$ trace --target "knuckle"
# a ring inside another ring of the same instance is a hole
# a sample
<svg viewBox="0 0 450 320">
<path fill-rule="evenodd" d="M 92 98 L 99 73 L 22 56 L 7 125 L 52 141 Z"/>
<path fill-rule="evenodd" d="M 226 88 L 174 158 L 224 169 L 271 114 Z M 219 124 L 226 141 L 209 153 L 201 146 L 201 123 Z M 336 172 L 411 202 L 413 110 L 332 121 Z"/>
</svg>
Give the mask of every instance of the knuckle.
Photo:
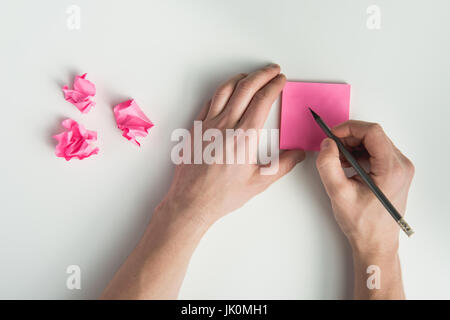
<svg viewBox="0 0 450 320">
<path fill-rule="evenodd" d="M 211 124 L 211 128 L 218 128 L 218 129 L 227 127 L 228 123 L 228 118 L 223 114 L 219 114 L 221 115 L 217 116 Z"/>
<path fill-rule="evenodd" d="M 323 168 L 329 164 L 329 158 L 325 156 L 321 155 L 319 155 L 316 160 L 316 166 L 319 171 Z"/>
<path fill-rule="evenodd" d="M 239 90 L 242 91 L 247 92 L 252 90 L 253 86 L 253 81 L 250 79 L 246 78 L 242 80 L 241 80 L 238 85 Z"/>
<path fill-rule="evenodd" d="M 391 173 L 394 178 L 401 178 L 403 176 L 404 172 L 404 167 L 398 162 L 394 162 L 394 163 L 391 168 Z"/>
<path fill-rule="evenodd" d="M 218 97 L 223 96 L 229 94 L 231 88 L 230 87 L 228 83 L 227 83 L 220 85 L 217 89 L 214 96 Z"/>
<path fill-rule="evenodd" d="M 392 163 L 391 167 L 389 171 L 390 175 L 390 178 L 393 180 L 403 181 L 406 179 L 410 179 L 414 176 L 415 170 L 414 164 L 407 158 L 403 156 L 402 157 L 393 163 Z"/>
<path fill-rule="evenodd" d="M 410 175 L 410 169 L 402 163 L 398 162 L 396 162 L 391 168 L 390 173 L 390 177 L 388 178 L 392 181 L 402 182 L 409 179 Z"/>
<path fill-rule="evenodd" d="M 323 165 L 324 160 L 322 156 L 321 158 L 320 154 L 316 159 L 316 166 L 320 171 L 320 169 Z"/>
<path fill-rule="evenodd" d="M 215 96 L 219 96 L 230 95 L 234 89 L 236 84 L 238 81 L 239 80 L 244 78 L 248 75 L 244 73 L 239 73 L 227 82 L 223 83 L 216 89 Z"/>
<path fill-rule="evenodd" d="M 257 92 L 254 96 L 254 100 L 258 101 L 262 101 L 267 99 L 268 98 L 268 94 L 267 91 L 263 90 L 261 90 Z"/>
<path fill-rule="evenodd" d="M 368 132 L 372 134 L 380 134 L 384 133 L 383 129 L 381 125 L 377 123 L 373 123 L 369 125 Z"/>
<path fill-rule="evenodd" d="M 405 166 L 407 173 L 410 177 L 414 176 L 415 172 L 415 167 L 411 160 L 410 160 L 407 158 L 406 157 Z"/>
<path fill-rule="evenodd" d="M 260 73 L 266 75 L 266 74 L 270 74 L 272 72 L 273 68 L 269 66 L 267 67 L 265 67 L 260 70 Z"/>
<path fill-rule="evenodd" d="M 226 117 L 222 117 L 218 120 L 217 125 L 217 127 L 220 128 L 224 128 L 228 127 L 228 122 L 229 122 L 227 118 Z"/>
<path fill-rule="evenodd" d="M 257 127 L 257 123 L 245 114 L 244 114 L 242 118 L 240 120 L 237 127 L 241 129 L 246 130 Z"/>
</svg>

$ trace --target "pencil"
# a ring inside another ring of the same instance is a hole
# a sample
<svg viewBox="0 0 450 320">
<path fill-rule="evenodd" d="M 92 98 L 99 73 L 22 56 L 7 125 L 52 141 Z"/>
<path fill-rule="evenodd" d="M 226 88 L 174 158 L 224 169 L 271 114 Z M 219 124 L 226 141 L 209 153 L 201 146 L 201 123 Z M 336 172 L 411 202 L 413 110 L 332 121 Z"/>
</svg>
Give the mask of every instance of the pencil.
<svg viewBox="0 0 450 320">
<path fill-rule="evenodd" d="M 320 117 L 319 115 L 314 112 L 311 108 L 309 108 L 315 120 L 320 127 L 325 133 L 328 137 L 335 141 L 339 150 L 361 178 L 364 182 L 375 195 L 394 219 L 400 227 L 407 235 L 409 238 L 414 232 L 413 230 L 388 199 L 378 187 L 371 178 L 366 172 L 359 164 L 349 151 L 345 147 L 341 140 L 332 133 L 330 129 Z"/>
</svg>

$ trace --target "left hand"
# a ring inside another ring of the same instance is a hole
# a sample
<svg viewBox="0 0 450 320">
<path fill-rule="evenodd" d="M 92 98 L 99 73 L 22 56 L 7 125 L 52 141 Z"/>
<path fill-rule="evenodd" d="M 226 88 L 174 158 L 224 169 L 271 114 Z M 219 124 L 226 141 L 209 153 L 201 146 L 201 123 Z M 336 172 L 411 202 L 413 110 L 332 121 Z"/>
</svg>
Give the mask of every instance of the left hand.
<svg viewBox="0 0 450 320">
<path fill-rule="evenodd" d="M 240 207 L 251 198 L 264 190 L 271 184 L 291 170 L 295 165 L 303 160 L 305 156 L 304 151 L 300 150 L 285 151 L 280 155 L 278 171 L 272 175 L 261 175 L 260 171 L 261 165 L 247 161 L 247 159 L 256 159 L 256 151 L 244 146 L 246 155 L 245 164 L 213 164 L 181 164 L 176 166 L 174 178 L 169 191 L 158 208 L 169 207 L 169 211 L 209 225 L 226 214 Z M 233 77 L 219 87 L 211 100 L 196 119 L 202 121 L 203 132 L 211 128 L 219 128 L 224 138 L 226 129 L 262 129 L 272 105 L 280 94 L 285 84 L 286 79 L 278 65 L 271 65 L 249 74 L 239 74 Z M 223 146 L 223 156 L 228 148 L 241 148 L 242 146 L 235 146 L 233 139 L 224 139 Z M 202 150 L 211 143 L 204 141 Z"/>
<path fill-rule="evenodd" d="M 103 299 L 172 299 L 177 297 L 190 258 L 201 238 L 213 222 L 241 206 L 252 197 L 266 189 L 269 185 L 288 172 L 298 163 L 303 160 L 305 155 L 303 151 L 296 150 L 282 153 L 279 159 L 278 170 L 274 175 L 260 175 L 261 166 L 247 161 L 243 164 L 180 164 L 176 166 L 174 178 L 168 193 L 155 211 L 144 235 L 138 245 L 117 273 L 102 295 Z M 280 66 L 272 65 L 247 75 L 239 74 L 231 79 L 218 88 L 211 102 L 207 104 L 197 119 L 202 121 L 202 129 L 216 128 L 224 135 L 226 129 L 258 129 L 262 128 L 272 105 L 280 93 L 285 83 L 285 76 L 280 73 Z M 238 151 L 233 142 L 226 139 L 219 153 L 226 154 L 227 147 Z M 257 150 L 249 150 L 244 146 L 247 159 L 255 159 Z M 211 143 L 203 143 L 202 151 Z"/>
</svg>

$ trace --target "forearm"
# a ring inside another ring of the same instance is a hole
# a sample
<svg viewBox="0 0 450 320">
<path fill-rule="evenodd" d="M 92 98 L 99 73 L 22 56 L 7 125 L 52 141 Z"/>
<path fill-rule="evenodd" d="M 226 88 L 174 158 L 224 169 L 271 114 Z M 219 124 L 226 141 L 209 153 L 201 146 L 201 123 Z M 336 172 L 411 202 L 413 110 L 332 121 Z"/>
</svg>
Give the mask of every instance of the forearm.
<svg viewBox="0 0 450 320">
<path fill-rule="evenodd" d="M 156 211 L 144 235 L 137 246 L 116 274 L 102 295 L 101 299 L 176 299 L 190 259 L 201 238 L 208 228 L 204 225 L 187 218 L 182 212 L 162 206 Z"/>
<path fill-rule="evenodd" d="M 354 286 L 354 299 L 405 299 L 401 274 L 401 270 L 397 248 L 385 250 L 368 251 L 353 249 L 354 273 L 355 277 Z"/>
</svg>

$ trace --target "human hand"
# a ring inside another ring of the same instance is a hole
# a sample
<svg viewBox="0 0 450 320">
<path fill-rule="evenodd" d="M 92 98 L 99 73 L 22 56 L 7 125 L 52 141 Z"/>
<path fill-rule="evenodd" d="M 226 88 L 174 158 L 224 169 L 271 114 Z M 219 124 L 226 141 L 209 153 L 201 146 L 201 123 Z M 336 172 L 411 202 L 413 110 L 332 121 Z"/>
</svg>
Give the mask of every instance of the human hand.
<svg viewBox="0 0 450 320">
<path fill-rule="evenodd" d="M 280 155 L 278 171 L 272 175 L 262 175 L 260 171 L 261 165 L 256 163 L 257 150 L 249 148 L 249 140 L 244 145 L 237 143 L 237 139 L 225 139 L 222 151 L 216 151 L 222 154 L 225 162 L 226 150 L 233 149 L 235 157 L 242 150 L 246 156 L 245 164 L 237 164 L 236 159 L 232 159 L 232 164 L 190 164 L 182 163 L 176 166 L 173 181 L 168 193 L 158 208 L 165 208 L 170 207 L 169 212 L 174 212 L 178 215 L 182 214 L 190 219 L 209 225 L 226 214 L 240 207 L 251 198 L 266 189 L 269 185 L 288 172 L 298 163 L 304 159 L 305 153 L 300 150 L 285 151 Z M 196 120 L 202 121 L 202 134 L 207 130 L 213 128 L 219 129 L 225 138 L 227 129 L 258 130 L 263 127 L 271 107 L 283 88 L 286 80 L 278 65 L 270 65 L 264 68 L 249 74 L 239 74 L 230 79 L 217 89 L 212 99 L 206 105 Z M 213 142 L 203 142 L 203 150 Z M 195 143 L 191 140 L 191 147 Z"/>
<path fill-rule="evenodd" d="M 237 143 L 240 135 L 232 139 L 225 139 L 220 148 L 213 148 L 215 159 L 225 155 L 224 164 L 206 162 L 195 164 L 196 146 L 193 133 L 199 128 L 194 125 L 189 140 L 190 146 L 194 145 L 194 150 L 187 155 L 184 148 L 182 158 L 194 159 L 194 164 L 182 163 L 176 166 L 173 181 L 168 193 L 156 209 L 148 226 L 140 242 L 116 274 L 101 297 L 105 299 L 173 299 L 177 296 L 191 256 L 208 227 L 219 218 L 241 206 L 252 197 L 266 189 L 269 185 L 292 169 L 296 164 L 304 159 L 305 153 L 299 150 L 283 152 L 279 157 L 278 170 L 271 175 L 262 175 L 261 170 L 264 166 L 256 163 L 257 150 L 250 147 L 251 137 L 244 144 Z M 225 137 L 227 129 L 242 129 L 244 135 L 250 129 L 258 130 L 262 128 L 272 105 L 280 93 L 286 81 L 285 76 L 280 73 L 280 66 L 272 65 L 247 75 L 240 74 L 232 78 L 217 89 L 213 97 L 197 118 L 202 124 L 201 134 L 214 131 Z M 207 147 L 214 145 L 215 140 L 201 144 L 202 159 Z M 238 160 L 240 151 L 246 157 L 241 165 Z M 227 155 L 231 149 L 234 153 L 233 157 Z"/>
<path fill-rule="evenodd" d="M 336 143 L 331 139 L 327 138 L 322 143 L 316 164 L 321 178 L 331 202 L 335 217 L 340 227 L 349 240 L 353 248 L 360 252 L 369 252 L 374 253 L 390 251 L 396 253 L 398 246 L 398 236 L 400 228 L 376 197 L 357 175 L 350 178 L 346 177 L 342 167 L 349 167 L 348 163 L 341 158 Z M 411 161 L 400 152 L 384 132 L 381 126 L 377 124 L 359 121 L 348 121 L 332 129 L 333 133 L 342 140 L 345 146 L 355 154 L 358 161 L 368 159 L 370 166 L 370 176 L 401 214 L 405 213 L 408 192 L 414 173 L 414 167 Z"/>
</svg>

